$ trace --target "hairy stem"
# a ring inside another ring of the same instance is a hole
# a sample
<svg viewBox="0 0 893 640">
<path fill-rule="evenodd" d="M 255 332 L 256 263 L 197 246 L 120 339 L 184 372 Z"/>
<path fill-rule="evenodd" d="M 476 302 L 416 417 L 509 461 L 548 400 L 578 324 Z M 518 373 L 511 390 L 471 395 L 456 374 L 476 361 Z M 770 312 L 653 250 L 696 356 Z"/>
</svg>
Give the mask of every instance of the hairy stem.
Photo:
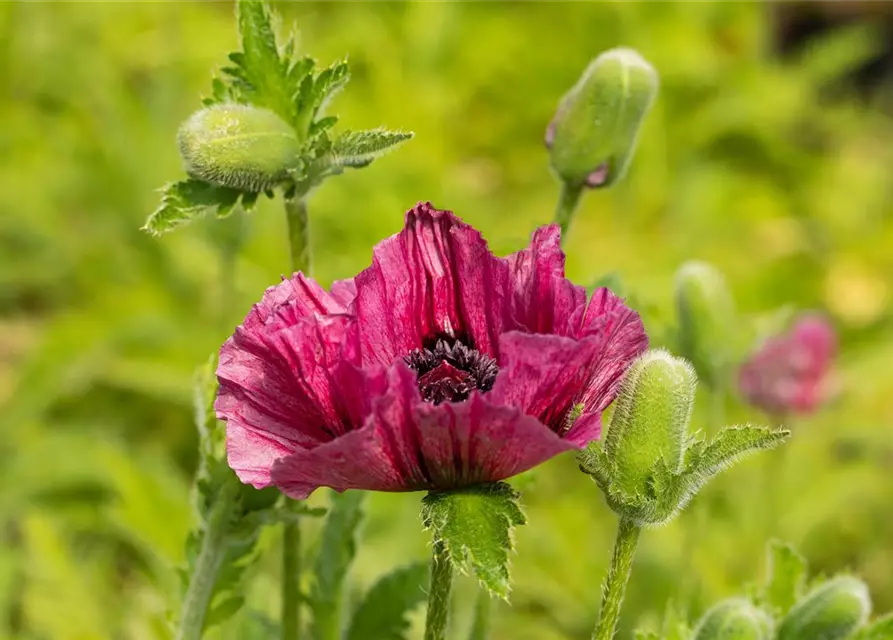
<svg viewBox="0 0 893 640">
<path fill-rule="evenodd" d="M 562 182 L 560 194 L 553 221 L 560 226 L 562 245 L 566 238 L 570 224 L 578 205 L 583 189 L 583 184 L 575 185 L 566 182 Z"/>
<path fill-rule="evenodd" d="M 603 590 L 602 604 L 599 619 L 592 636 L 592 640 L 611 640 L 614 636 L 626 587 L 631 571 L 640 532 L 640 527 L 627 518 L 620 518 L 611 564 Z"/>
<path fill-rule="evenodd" d="M 176 636 L 176 640 L 197 640 L 201 638 L 205 619 L 212 596 L 217 576 L 227 551 L 227 530 L 230 524 L 238 495 L 239 485 L 235 478 L 229 479 L 222 486 L 208 517 L 195 565 L 183 603 L 178 631 Z"/>
<path fill-rule="evenodd" d="M 282 589 L 281 618 L 282 640 L 299 640 L 301 633 L 301 611 L 302 597 L 300 584 L 302 571 L 301 554 L 301 534 L 299 521 L 295 520 L 284 523 L 282 557 Z M 292 271 L 308 275 L 311 267 L 311 256 L 309 242 L 309 221 L 306 201 L 301 194 L 285 198 L 285 206 Z M 287 499 L 284 509 L 291 509 L 291 505 L 299 504 Z"/>
<path fill-rule="evenodd" d="M 453 574 L 453 570 L 450 558 L 445 546 L 442 541 L 435 541 L 433 549 L 426 626 L 424 640 L 445 640 L 449 619 Z"/>
<path fill-rule="evenodd" d="M 305 199 L 298 195 L 285 198 L 285 210 L 288 227 L 289 244 L 292 270 L 296 272 L 299 271 L 307 275 L 310 270 L 311 256 L 309 244 L 309 225 L 307 204 Z"/>
</svg>

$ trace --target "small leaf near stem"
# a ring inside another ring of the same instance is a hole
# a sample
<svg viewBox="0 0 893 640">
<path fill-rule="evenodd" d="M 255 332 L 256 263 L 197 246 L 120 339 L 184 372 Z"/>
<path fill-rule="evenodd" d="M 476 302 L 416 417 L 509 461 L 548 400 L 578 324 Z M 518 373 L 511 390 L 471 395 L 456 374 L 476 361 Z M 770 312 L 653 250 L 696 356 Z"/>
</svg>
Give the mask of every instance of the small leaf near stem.
<svg viewBox="0 0 893 640">
<path fill-rule="evenodd" d="M 603 590 L 602 604 L 599 619 L 592 636 L 592 640 L 613 640 L 627 583 L 630 575 L 641 528 L 627 518 L 621 518 L 613 552 L 611 564 Z"/>
<path fill-rule="evenodd" d="M 452 561 L 446 543 L 441 539 L 434 542 L 431 566 L 431 576 L 429 590 L 428 607 L 424 640 L 445 640 L 449 621 L 453 575 Z"/>
<path fill-rule="evenodd" d="M 403 640 L 411 624 L 406 615 L 425 600 L 429 575 L 429 570 L 426 564 L 420 562 L 395 569 L 378 580 L 368 591 L 354 612 L 345 640 L 366 640 L 372 638 L 379 640 Z"/>
<path fill-rule="evenodd" d="M 200 640 L 205 624 L 205 619 L 211 599 L 214 593 L 216 578 L 227 552 L 227 531 L 237 502 L 239 487 L 238 482 L 226 482 L 221 488 L 208 518 L 201 545 L 190 580 L 182 608 L 176 640 Z"/>
<path fill-rule="evenodd" d="M 559 199 L 553 221 L 554 223 L 559 225 L 561 232 L 561 241 L 564 245 L 569 230 L 569 227 L 579 203 L 583 189 L 584 184 L 573 184 L 562 181 Z"/>
</svg>

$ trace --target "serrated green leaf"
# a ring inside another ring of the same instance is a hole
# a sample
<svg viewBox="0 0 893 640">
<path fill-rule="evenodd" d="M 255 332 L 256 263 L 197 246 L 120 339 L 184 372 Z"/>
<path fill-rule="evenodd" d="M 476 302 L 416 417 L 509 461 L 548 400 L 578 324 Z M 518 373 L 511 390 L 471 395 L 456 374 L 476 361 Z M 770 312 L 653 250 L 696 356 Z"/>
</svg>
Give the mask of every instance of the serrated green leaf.
<svg viewBox="0 0 893 640">
<path fill-rule="evenodd" d="M 299 128 L 306 129 L 310 127 L 317 115 L 321 114 L 328 102 L 346 85 L 350 78 L 349 68 L 346 59 L 334 63 L 319 73 L 315 78 L 308 76 L 304 78 L 298 90 L 297 108 L 299 116 Z"/>
<path fill-rule="evenodd" d="M 213 211 L 219 216 L 227 215 L 238 201 L 241 192 L 235 189 L 217 186 L 195 179 L 188 179 L 183 181 L 167 184 L 162 190 L 162 203 L 148 218 L 142 229 L 153 235 L 160 235 L 207 213 Z"/>
<path fill-rule="evenodd" d="M 429 493 L 423 500 L 422 517 L 426 527 L 432 530 L 435 544 L 443 544 L 455 569 L 465 574 L 472 569 L 483 586 L 495 595 L 507 600 L 510 588 L 509 579 L 509 552 L 513 550 L 513 527 L 527 522 L 518 503 L 519 495 L 506 483 L 495 483 L 453 491 L 435 492 Z"/>
<path fill-rule="evenodd" d="M 742 426 L 738 427 L 728 427 L 724 429 L 706 445 L 697 444 L 690 447 L 686 470 L 704 482 L 746 456 L 760 450 L 771 449 L 782 443 L 790 435 L 790 431 L 782 429 L 772 429 L 763 427 Z"/>
<path fill-rule="evenodd" d="M 237 4 L 237 17 L 243 52 L 231 54 L 230 58 L 241 70 L 237 77 L 241 76 L 247 84 L 251 103 L 269 108 L 288 122 L 294 123 L 296 114 L 289 74 L 291 64 L 281 58 L 277 44 L 274 26 L 274 15 L 263 0 L 239 0 Z"/>
<path fill-rule="evenodd" d="M 805 559 L 790 545 L 777 541 L 772 541 L 769 545 L 769 574 L 764 596 L 767 603 L 778 611 L 778 615 L 785 615 L 802 595 L 806 579 L 807 567 Z"/>
<path fill-rule="evenodd" d="M 237 612 L 244 604 L 245 598 L 241 596 L 234 596 L 224 600 L 210 609 L 205 621 L 205 629 L 224 622 Z"/>
<path fill-rule="evenodd" d="M 893 640 L 893 613 L 884 616 L 871 623 L 856 634 L 853 640 Z"/>
<path fill-rule="evenodd" d="M 365 166 L 397 145 L 413 137 L 413 133 L 409 132 L 390 131 L 383 129 L 374 129 L 361 131 L 347 131 L 338 136 L 332 144 L 333 163 L 340 166 L 351 167 L 361 167 Z"/>
<path fill-rule="evenodd" d="M 310 591 L 309 602 L 314 615 L 311 627 L 311 636 L 317 640 L 326 640 L 330 638 L 341 637 L 344 582 L 356 552 L 356 533 L 363 516 L 362 506 L 366 495 L 358 491 L 348 491 L 342 494 L 332 493 L 330 511 L 322 531 L 320 547 L 314 567 L 314 581 Z"/>
<path fill-rule="evenodd" d="M 406 616 L 414 608 L 425 600 L 428 577 L 428 569 L 425 564 L 419 563 L 397 569 L 386 575 L 370 588 L 362 602 L 354 613 L 347 635 L 347 640 L 404 640 L 405 634 L 409 629 L 409 621 Z"/>
</svg>

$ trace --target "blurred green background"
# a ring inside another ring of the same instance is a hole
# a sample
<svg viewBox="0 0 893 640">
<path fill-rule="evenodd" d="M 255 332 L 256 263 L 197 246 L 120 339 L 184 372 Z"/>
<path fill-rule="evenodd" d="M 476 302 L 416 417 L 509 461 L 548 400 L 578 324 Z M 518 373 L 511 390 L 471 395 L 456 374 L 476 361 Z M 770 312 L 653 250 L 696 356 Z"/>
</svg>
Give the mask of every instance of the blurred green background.
<svg viewBox="0 0 893 640">
<path fill-rule="evenodd" d="M 816 571 L 857 570 L 871 583 L 877 610 L 893 609 L 893 337 L 890 302 L 893 268 L 893 125 L 883 72 L 865 76 L 866 62 L 883 60 L 885 10 L 870 8 L 820 34 L 799 38 L 778 55 L 779 20 L 765 3 L 433 3 L 281 4 L 284 21 L 299 24 L 303 49 L 325 63 L 349 53 L 354 80 L 332 106 L 346 128 L 385 126 L 415 130 L 417 139 L 368 168 L 327 182 L 311 200 L 315 270 L 324 284 L 367 266 L 373 242 L 400 229 L 403 212 L 422 199 L 453 210 L 483 231 L 498 254 L 519 249 L 535 226 L 550 221 L 557 193 L 541 139 L 558 100 L 597 52 L 620 44 L 637 48 L 661 73 L 662 87 L 627 179 L 611 191 L 587 194 L 567 246 L 569 275 L 584 285 L 615 270 L 644 312 L 656 345 L 673 333 L 672 274 L 685 259 L 707 259 L 726 271 L 749 334 L 780 307 L 826 309 L 841 331 L 840 395 L 821 415 L 797 423 L 775 487 L 765 481 L 773 456 L 755 457 L 708 487 L 698 499 L 710 519 L 697 528 L 692 563 L 682 566 L 686 532 L 697 524 L 691 515 L 644 536 L 623 616 L 622 638 L 637 624 L 653 624 L 687 579 L 701 584 L 694 610 L 762 576 L 764 540 L 775 535 L 800 545 Z M 5 3 L 0 6 L 0 602 L 0 637 L 31 639 L 151 638 L 180 593 L 177 571 L 192 518 L 188 491 L 197 456 L 190 402 L 192 372 L 218 347 L 264 290 L 288 269 L 285 224 L 277 202 L 264 200 L 245 226 L 246 245 L 236 266 L 237 300 L 220 320 L 221 288 L 212 224 L 204 220 L 157 240 L 137 229 L 158 201 L 157 187 L 182 175 L 174 134 L 209 88 L 210 74 L 238 44 L 229 3 Z M 495 609 L 494 639 L 549 640 L 589 638 L 616 523 L 597 490 L 568 456 L 551 461 L 522 481 L 529 524 L 518 531 L 513 602 Z M 417 516 L 421 495 L 372 495 L 353 581 L 362 586 L 395 564 L 428 557 L 428 539 Z M 248 597 L 252 608 L 276 614 L 278 530 L 263 534 L 265 561 L 251 570 Z M 474 584 L 463 579 L 457 607 L 456 637 L 464 635 Z M 249 638 L 245 613 L 214 637 Z M 730 420 L 761 420 L 730 400 Z M 709 431 L 703 397 L 695 425 Z M 784 506 L 777 521 L 768 514 L 772 500 Z"/>
</svg>

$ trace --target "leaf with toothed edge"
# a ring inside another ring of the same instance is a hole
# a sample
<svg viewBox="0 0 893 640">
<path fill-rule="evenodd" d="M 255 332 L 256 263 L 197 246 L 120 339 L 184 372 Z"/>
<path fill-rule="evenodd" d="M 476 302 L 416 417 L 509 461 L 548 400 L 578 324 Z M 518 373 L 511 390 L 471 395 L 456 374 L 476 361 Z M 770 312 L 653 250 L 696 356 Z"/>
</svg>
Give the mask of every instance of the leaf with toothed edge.
<svg viewBox="0 0 893 640">
<path fill-rule="evenodd" d="M 406 615 L 427 598 L 428 568 L 425 563 L 416 563 L 395 570 L 385 575 L 372 586 L 353 615 L 345 640 L 404 640 L 410 625 Z"/>
<path fill-rule="evenodd" d="M 481 584 L 491 593 L 507 600 L 510 588 L 509 575 L 509 553 L 514 549 L 513 528 L 527 522 L 518 502 L 520 495 L 507 484 L 500 482 L 495 484 L 481 485 L 453 491 L 430 492 L 423 500 L 422 517 L 425 527 L 433 532 L 434 542 L 443 544 L 454 568 L 462 573 L 474 572 Z"/>
</svg>

